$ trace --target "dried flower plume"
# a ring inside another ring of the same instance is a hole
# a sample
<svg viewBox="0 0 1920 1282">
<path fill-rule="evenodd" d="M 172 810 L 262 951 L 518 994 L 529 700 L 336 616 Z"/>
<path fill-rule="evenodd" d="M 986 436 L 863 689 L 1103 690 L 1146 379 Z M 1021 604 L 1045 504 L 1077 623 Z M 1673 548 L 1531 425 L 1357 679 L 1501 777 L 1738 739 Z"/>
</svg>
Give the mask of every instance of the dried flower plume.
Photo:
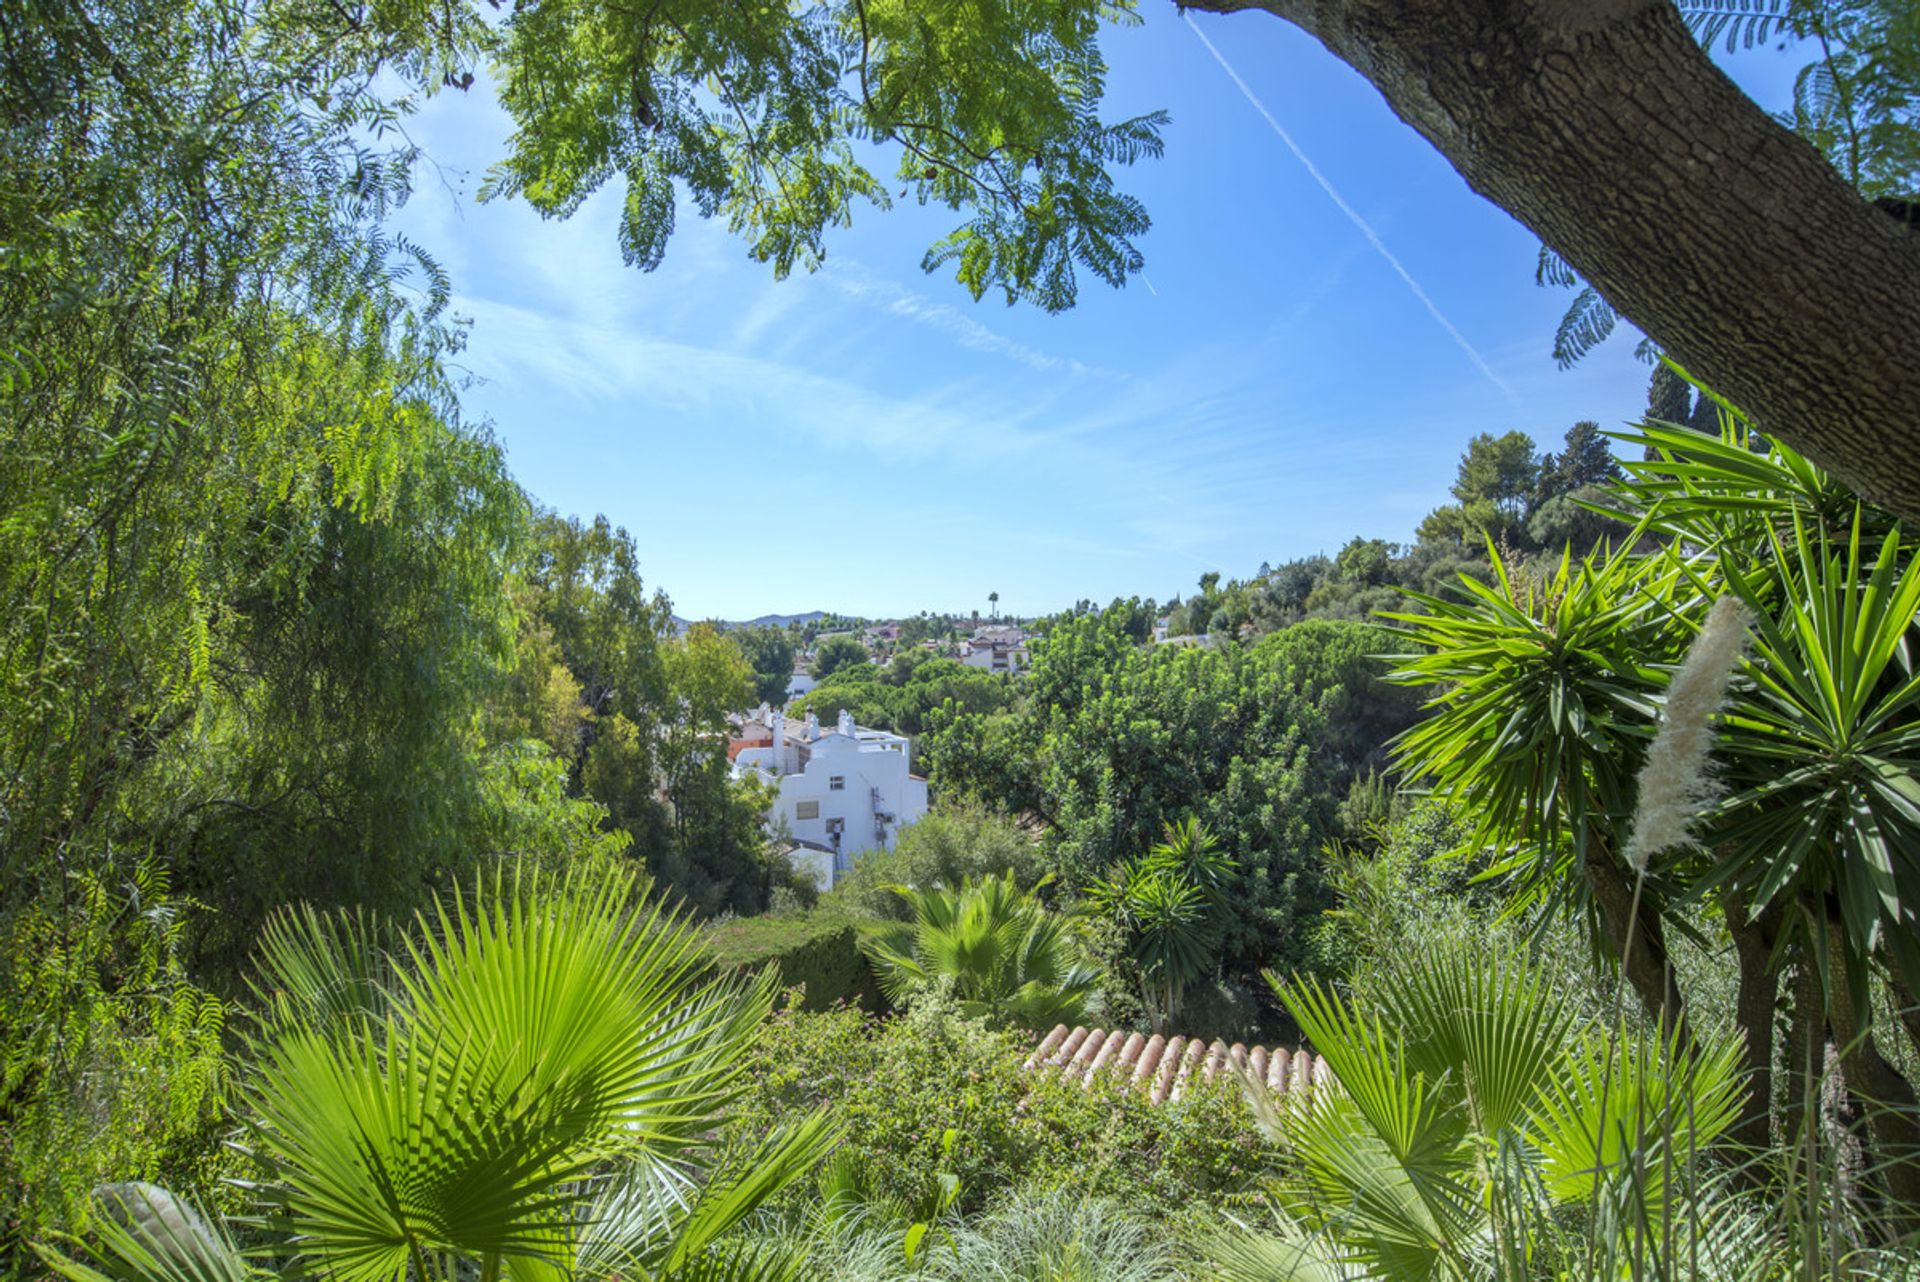
<svg viewBox="0 0 1920 1282">
<path fill-rule="evenodd" d="M 1693 843 L 1692 826 L 1700 814 L 1718 796 L 1719 786 L 1709 769 L 1713 719 L 1724 703 L 1729 682 L 1748 642 L 1750 616 L 1746 606 L 1733 596 L 1719 597 L 1670 682 L 1664 716 L 1639 777 L 1637 811 L 1625 855 L 1634 870 L 1643 873 L 1653 855 Z"/>
</svg>

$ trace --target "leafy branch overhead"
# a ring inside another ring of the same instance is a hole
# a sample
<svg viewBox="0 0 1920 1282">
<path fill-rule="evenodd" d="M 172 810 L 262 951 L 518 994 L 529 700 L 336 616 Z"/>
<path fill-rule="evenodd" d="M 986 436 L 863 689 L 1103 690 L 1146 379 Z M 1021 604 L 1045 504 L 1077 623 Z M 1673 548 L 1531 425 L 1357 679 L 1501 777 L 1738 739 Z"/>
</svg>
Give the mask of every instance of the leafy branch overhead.
<svg viewBox="0 0 1920 1282">
<path fill-rule="evenodd" d="M 620 241 L 627 262 L 650 270 L 661 262 L 675 222 L 676 186 L 683 183 L 703 216 L 722 217 L 779 276 L 824 259 L 828 229 L 850 225 L 857 206 L 887 209 L 897 196 L 958 211 L 964 219 L 925 255 L 928 271 L 948 265 L 977 299 L 991 288 L 1055 312 L 1074 305 L 1082 270 L 1115 287 L 1143 265 L 1134 240 L 1150 225 L 1144 206 L 1115 187 L 1109 168 L 1160 154 L 1163 111 L 1109 123 L 1100 116 L 1105 70 L 1096 39 L 1103 21 L 1135 21 L 1132 3 L 1021 3 L 986 6 L 933 6 L 902 0 L 856 0 L 800 6 L 654 3 L 643 8 L 583 1 L 517 6 L 488 43 L 516 133 L 482 195 L 520 195 L 547 215 L 564 217 L 611 180 L 625 181 Z M 889 152 L 898 156 L 891 182 L 872 167 Z"/>
</svg>

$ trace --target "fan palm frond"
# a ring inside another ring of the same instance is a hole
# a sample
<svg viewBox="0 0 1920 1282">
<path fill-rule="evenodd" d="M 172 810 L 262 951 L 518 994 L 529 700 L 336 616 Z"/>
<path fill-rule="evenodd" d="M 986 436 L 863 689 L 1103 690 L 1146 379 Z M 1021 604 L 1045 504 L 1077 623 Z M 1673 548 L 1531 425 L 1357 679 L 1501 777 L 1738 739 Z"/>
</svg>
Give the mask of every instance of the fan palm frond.
<svg viewBox="0 0 1920 1282">
<path fill-rule="evenodd" d="M 288 913 L 268 936 L 262 990 L 271 1007 L 254 1046 L 257 1064 L 245 1092 L 252 1149 L 266 1170 L 267 1221 L 295 1268 L 348 1282 L 427 1277 L 473 1266 L 481 1278 L 533 1282 L 616 1275 L 653 1282 L 793 1278 L 799 1266 L 789 1256 L 724 1248 L 721 1239 L 759 1206 L 820 1162 L 836 1138 L 824 1116 L 805 1118 L 746 1152 L 705 1151 L 736 1090 L 748 1043 L 772 1006 L 775 976 L 712 979 L 698 931 L 641 893 L 631 873 L 606 867 L 561 875 L 513 871 L 421 918 L 398 954 L 381 949 L 368 921 Z M 126 1275 L 161 1282 L 239 1282 L 253 1276 L 236 1254 L 209 1245 L 189 1270 L 130 1230 L 108 1229 L 100 1252 Z M 72 1282 L 99 1282 L 77 1265 L 66 1266 Z"/>
<path fill-rule="evenodd" d="M 897 1003 L 908 1004 L 926 987 L 949 982 L 964 1014 L 1038 1029 L 1077 1018 L 1098 977 L 1086 962 L 1066 919 L 1047 910 L 1033 894 L 1020 890 L 1011 871 L 1003 876 L 964 880 L 959 888 L 892 887 L 914 910 L 914 922 L 905 932 L 870 939 L 866 946 L 883 990 Z"/>
</svg>

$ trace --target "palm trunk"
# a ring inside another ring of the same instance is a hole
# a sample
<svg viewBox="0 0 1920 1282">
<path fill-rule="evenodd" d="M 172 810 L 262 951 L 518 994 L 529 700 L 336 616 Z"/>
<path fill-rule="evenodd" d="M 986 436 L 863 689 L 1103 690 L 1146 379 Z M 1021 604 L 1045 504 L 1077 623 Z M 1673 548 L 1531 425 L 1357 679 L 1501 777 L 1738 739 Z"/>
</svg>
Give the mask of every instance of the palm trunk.
<svg viewBox="0 0 1920 1282">
<path fill-rule="evenodd" d="M 1754 1154 L 1766 1150 L 1771 1140 L 1771 1109 L 1773 1094 L 1774 1021 L 1779 1002 L 1779 973 L 1772 963 L 1779 912 L 1771 906 L 1751 921 L 1744 898 L 1733 891 L 1722 896 L 1722 909 L 1736 955 L 1738 974 L 1734 1015 L 1742 1040 L 1748 1088 L 1739 1115 L 1729 1133 L 1733 1139 Z"/>
<path fill-rule="evenodd" d="M 1830 949 L 1828 1010 L 1849 1088 L 1862 1099 L 1876 1158 L 1868 1177 L 1880 1195 L 1888 1232 L 1901 1236 L 1920 1229 L 1920 1105 L 1908 1080 L 1879 1053 L 1873 1034 L 1871 1009 L 1856 1000 L 1856 992 L 1866 990 L 1871 978 L 1859 972 L 1865 963 L 1852 955 L 1839 922 L 1830 921 L 1826 931 Z"/>
<path fill-rule="evenodd" d="M 1602 842 L 1590 841 L 1584 867 L 1597 910 L 1605 944 L 1648 1013 L 1684 1047 L 1692 1044 L 1684 1000 L 1672 968 L 1662 920 L 1656 908 L 1637 893 L 1635 882 Z"/>
<path fill-rule="evenodd" d="M 1794 1147 L 1809 1164 L 1816 1152 L 1821 1084 L 1828 1034 L 1819 977 L 1811 961 L 1803 956 L 1795 965 L 1791 983 L 1792 1009 L 1785 1049 L 1786 1085 L 1781 1104 L 1781 1130 L 1783 1142 Z"/>
</svg>

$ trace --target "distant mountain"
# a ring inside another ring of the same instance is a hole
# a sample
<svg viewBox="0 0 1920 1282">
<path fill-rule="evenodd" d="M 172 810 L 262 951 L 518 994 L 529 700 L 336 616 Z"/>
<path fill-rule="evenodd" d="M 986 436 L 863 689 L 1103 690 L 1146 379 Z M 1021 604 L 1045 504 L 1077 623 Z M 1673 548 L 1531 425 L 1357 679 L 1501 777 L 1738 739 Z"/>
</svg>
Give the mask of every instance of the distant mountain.
<svg viewBox="0 0 1920 1282">
<path fill-rule="evenodd" d="M 731 629 L 755 627 L 776 627 L 783 628 L 795 623 L 804 625 L 829 616 L 829 612 L 816 610 L 797 614 L 767 614 L 745 621 L 720 620 L 720 626 L 724 629 Z M 696 620 L 688 620 L 675 615 L 672 620 L 677 631 L 685 631 Z"/>
</svg>

